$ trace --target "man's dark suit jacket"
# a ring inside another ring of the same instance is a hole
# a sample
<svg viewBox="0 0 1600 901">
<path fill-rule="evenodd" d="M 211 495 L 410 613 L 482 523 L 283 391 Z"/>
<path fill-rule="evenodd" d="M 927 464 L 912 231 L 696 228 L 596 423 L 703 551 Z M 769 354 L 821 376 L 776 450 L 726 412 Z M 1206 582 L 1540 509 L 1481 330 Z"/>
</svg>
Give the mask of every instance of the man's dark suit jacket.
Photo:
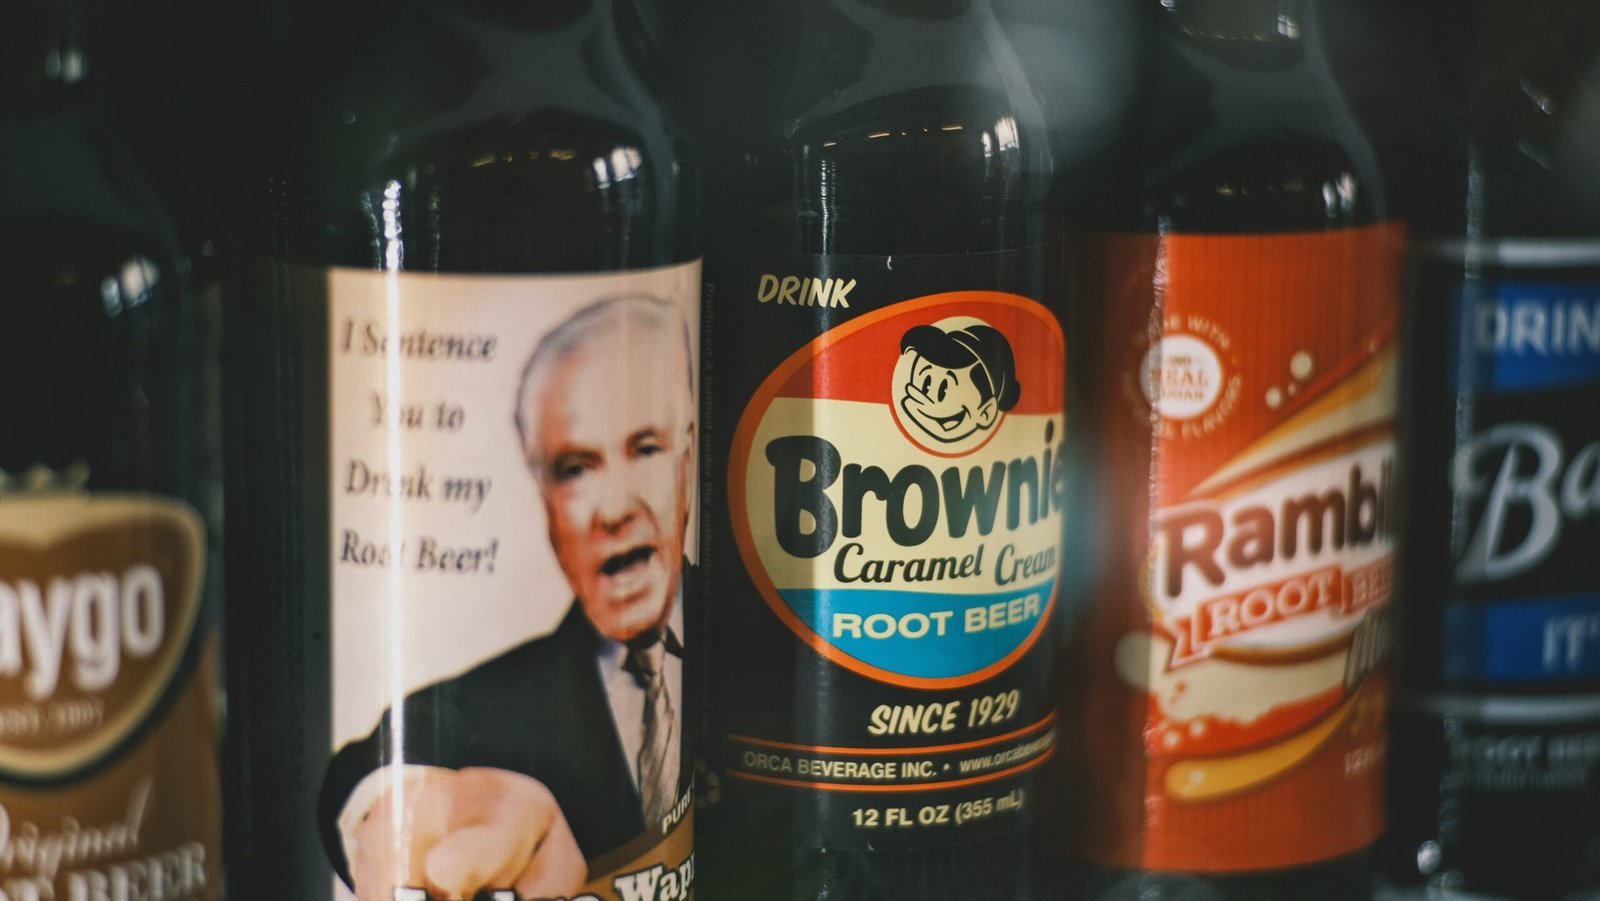
<svg viewBox="0 0 1600 901">
<path fill-rule="evenodd" d="M 577 600 L 555 632 L 516 647 L 458 676 L 419 690 L 406 697 L 404 763 L 452 768 L 493 767 L 529 775 L 543 783 L 557 800 L 587 861 L 645 833 L 639 793 L 633 782 L 626 753 L 619 745 L 607 696 L 600 680 L 596 660 L 600 639 Z M 354 787 L 375 770 L 392 763 L 392 709 L 368 737 L 343 747 L 330 762 L 320 797 L 318 819 L 331 862 L 348 884 L 350 878 L 336 822 Z M 684 786 L 692 772 L 688 735 L 682 739 Z M 690 722 L 684 699 L 674 698 L 686 731 Z M 684 598 L 690 597 L 695 580 L 686 566 Z M 686 667 L 682 694 L 694 695 Z"/>
</svg>

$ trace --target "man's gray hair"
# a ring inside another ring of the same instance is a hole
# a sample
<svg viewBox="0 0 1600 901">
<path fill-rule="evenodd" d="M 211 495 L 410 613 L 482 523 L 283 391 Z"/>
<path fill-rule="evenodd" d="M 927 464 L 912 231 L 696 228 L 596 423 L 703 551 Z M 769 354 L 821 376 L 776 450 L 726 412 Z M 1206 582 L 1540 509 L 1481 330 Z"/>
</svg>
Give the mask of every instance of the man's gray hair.
<svg viewBox="0 0 1600 901">
<path fill-rule="evenodd" d="M 540 404 L 551 372 L 558 363 L 600 338 L 614 336 L 615 366 L 627 366 L 632 362 L 627 355 L 630 335 L 644 333 L 665 337 L 675 333 L 681 341 L 685 368 L 683 372 L 687 415 L 692 423 L 694 415 L 695 362 L 686 321 L 678 306 L 659 299 L 647 296 L 626 296 L 601 300 L 581 309 L 542 338 L 523 369 L 516 403 L 515 420 L 525 457 L 531 463 L 537 463 L 537 434 Z M 641 390 L 659 387 L 656 379 L 641 381 Z"/>
</svg>

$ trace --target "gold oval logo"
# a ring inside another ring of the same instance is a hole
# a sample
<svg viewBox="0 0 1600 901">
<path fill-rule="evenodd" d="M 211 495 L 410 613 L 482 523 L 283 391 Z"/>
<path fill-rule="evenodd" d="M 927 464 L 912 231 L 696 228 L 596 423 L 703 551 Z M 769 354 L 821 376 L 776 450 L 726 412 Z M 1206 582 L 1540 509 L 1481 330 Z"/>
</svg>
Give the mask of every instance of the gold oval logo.
<svg viewBox="0 0 1600 901">
<path fill-rule="evenodd" d="M 75 495 L 0 501 L 0 769 L 26 777 L 55 777 L 71 773 L 103 757 L 137 729 L 161 698 L 182 661 L 198 617 L 205 548 L 205 531 L 197 512 L 181 502 L 151 497 Z"/>
</svg>

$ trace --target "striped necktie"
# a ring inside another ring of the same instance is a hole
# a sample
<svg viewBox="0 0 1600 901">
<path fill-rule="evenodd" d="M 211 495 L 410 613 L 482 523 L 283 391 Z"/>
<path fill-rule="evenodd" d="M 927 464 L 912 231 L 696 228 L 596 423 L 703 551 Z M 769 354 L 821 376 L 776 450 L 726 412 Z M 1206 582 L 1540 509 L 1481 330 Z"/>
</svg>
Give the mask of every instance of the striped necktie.
<svg viewBox="0 0 1600 901">
<path fill-rule="evenodd" d="M 637 758 L 642 813 L 648 829 L 659 829 L 676 803 L 681 764 L 678 754 L 672 752 L 674 734 L 678 727 L 677 717 L 666 683 L 664 666 L 667 650 L 664 641 L 656 641 L 645 647 L 631 647 L 625 667 L 645 691 L 643 718 L 643 735 Z"/>
</svg>

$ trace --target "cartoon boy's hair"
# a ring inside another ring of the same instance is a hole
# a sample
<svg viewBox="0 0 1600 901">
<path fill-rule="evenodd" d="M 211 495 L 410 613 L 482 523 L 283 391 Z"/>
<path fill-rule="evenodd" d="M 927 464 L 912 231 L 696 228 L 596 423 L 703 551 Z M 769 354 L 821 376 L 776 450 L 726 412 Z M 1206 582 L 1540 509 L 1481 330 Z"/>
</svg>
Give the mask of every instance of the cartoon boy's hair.
<svg viewBox="0 0 1600 901">
<path fill-rule="evenodd" d="M 934 364 L 950 369 L 963 369 L 978 363 L 973 372 L 975 385 L 985 400 L 995 399 L 1000 412 L 1008 412 L 1015 406 L 1020 396 L 1020 384 L 1017 379 L 1013 352 L 1004 334 L 989 326 L 979 324 L 947 332 L 933 324 L 913 327 L 901 339 L 901 354 L 910 349 Z"/>
</svg>

